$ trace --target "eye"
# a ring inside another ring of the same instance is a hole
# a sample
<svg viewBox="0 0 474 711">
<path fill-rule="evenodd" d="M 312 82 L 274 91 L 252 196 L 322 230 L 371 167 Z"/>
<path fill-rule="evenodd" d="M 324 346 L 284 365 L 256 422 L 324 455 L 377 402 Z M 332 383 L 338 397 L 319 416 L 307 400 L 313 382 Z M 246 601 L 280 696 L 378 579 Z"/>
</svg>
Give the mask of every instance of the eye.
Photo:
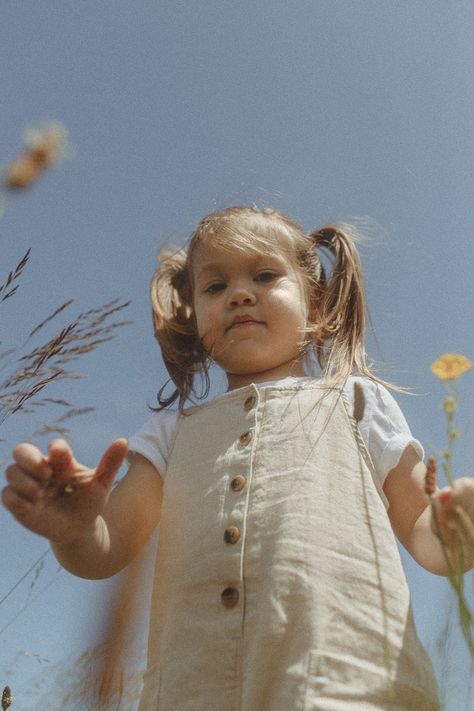
<svg viewBox="0 0 474 711">
<path fill-rule="evenodd" d="M 226 284 L 223 282 L 214 282 L 208 285 L 207 285 L 205 289 L 204 288 L 204 293 L 211 294 L 215 294 L 221 291 L 226 288 Z"/>
<path fill-rule="evenodd" d="M 277 274 L 272 271 L 266 270 L 261 272 L 255 277 L 256 281 L 265 282 L 269 282 L 276 278 Z"/>
</svg>

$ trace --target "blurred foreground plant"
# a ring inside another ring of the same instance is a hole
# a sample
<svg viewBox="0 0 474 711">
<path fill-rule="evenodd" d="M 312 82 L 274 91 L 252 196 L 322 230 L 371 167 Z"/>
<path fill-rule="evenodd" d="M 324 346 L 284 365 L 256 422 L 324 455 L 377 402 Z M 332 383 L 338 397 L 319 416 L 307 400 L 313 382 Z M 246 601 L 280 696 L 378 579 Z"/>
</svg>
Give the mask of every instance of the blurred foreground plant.
<svg viewBox="0 0 474 711">
<path fill-rule="evenodd" d="M 68 141 L 68 131 L 59 121 L 52 121 L 42 126 L 28 129 L 24 135 L 24 150 L 9 163 L 3 171 L 1 184 L 0 205 L 0 213 L 4 210 L 8 197 L 14 192 L 28 188 L 38 181 L 41 176 L 47 169 L 61 161 L 64 156 L 71 152 L 71 147 Z"/>
<path fill-rule="evenodd" d="M 11 692 L 10 686 L 6 686 L 3 691 L 2 696 L 2 702 L 1 700 L 2 710 L 5 711 L 9 708 L 12 703 L 13 699 Z"/>
<path fill-rule="evenodd" d="M 454 482 L 453 469 L 453 455 L 454 445 L 462 434 L 455 425 L 455 414 L 458 408 L 458 393 L 454 383 L 460 376 L 473 368 L 474 364 L 465 355 L 446 353 L 431 364 L 431 370 L 440 380 L 444 381 L 447 389 L 447 395 L 443 403 L 443 409 L 446 414 L 447 422 L 447 446 L 441 453 L 443 468 L 446 479 L 451 488 Z M 455 556 L 445 542 L 440 530 L 433 498 L 436 488 L 436 460 L 432 456 L 428 462 L 425 484 L 426 493 L 432 498 L 433 515 L 436 531 L 441 544 L 449 571 L 448 578 L 457 598 L 459 618 L 462 632 L 472 658 L 474 659 L 474 616 L 469 608 L 464 589 L 464 562 L 461 546 L 459 555 Z M 458 540 L 463 544 L 474 550 L 474 524 L 466 511 L 460 506 L 455 507 L 456 519 L 455 523 Z"/>
</svg>

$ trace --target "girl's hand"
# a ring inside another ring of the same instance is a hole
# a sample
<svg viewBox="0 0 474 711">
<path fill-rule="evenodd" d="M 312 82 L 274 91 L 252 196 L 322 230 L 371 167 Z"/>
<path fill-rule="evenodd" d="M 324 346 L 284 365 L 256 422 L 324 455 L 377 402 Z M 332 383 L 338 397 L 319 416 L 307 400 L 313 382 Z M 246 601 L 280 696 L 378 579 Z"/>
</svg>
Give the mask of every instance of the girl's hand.
<svg viewBox="0 0 474 711">
<path fill-rule="evenodd" d="M 7 468 L 6 475 L 9 485 L 2 490 L 2 503 L 19 522 L 32 531 L 57 543 L 68 543 L 84 537 L 94 530 L 97 517 L 103 512 L 112 484 L 128 450 L 127 442 L 123 439 L 117 439 L 108 448 L 96 469 L 87 468 L 76 461 L 66 440 L 57 439 L 50 442 L 47 457 L 35 446 L 26 443 L 18 445 L 13 452 L 15 463 Z"/>
<path fill-rule="evenodd" d="M 440 535 L 446 546 L 454 553 L 462 551 L 471 558 L 474 554 L 474 478 L 465 477 L 455 480 L 452 487 L 446 487 L 436 492 L 433 496 L 435 515 L 432 520 L 433 531 Z"/>
</svg>

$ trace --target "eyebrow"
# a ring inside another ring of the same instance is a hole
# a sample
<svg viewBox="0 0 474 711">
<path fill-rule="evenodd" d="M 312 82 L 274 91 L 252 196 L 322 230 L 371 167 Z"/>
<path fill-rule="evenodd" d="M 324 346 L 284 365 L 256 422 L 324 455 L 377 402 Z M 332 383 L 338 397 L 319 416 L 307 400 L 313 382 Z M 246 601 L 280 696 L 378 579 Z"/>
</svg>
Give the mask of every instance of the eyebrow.
<svg viewBox="0 0 474 711">
<path fill-rule="evenodd" d="M 199 272 L 196 276 L 196 281 L 198 281 L 204 275 L 209 272 L 209 273 L 218 272 L 222 270 L 222 266 L 221 264 L 213 263 L 209 263 L 204 266 Z"/>
</svg>

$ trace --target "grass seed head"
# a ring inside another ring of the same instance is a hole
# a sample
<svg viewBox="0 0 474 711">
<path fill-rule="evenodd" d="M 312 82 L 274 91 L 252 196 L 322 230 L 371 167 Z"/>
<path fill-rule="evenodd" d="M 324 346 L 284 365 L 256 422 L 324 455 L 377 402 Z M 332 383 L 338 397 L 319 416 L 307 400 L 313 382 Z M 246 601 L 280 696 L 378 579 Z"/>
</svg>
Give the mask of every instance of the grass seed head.
<svg viewBox="0 0 474 711">
<path fill-rule="evenodd" d="M 3 691 L 2 698 L 2 703 L 1 701 L 3 711 L 5 711 L 9 708 L 13 701 L 13 697 L 9 686 L 6 686 Z"/>
<path fill-rule="evenodd" d="M 433 457 L 429 457 L 427 464 L 427 470 L 425 476 L 425 493 L 430 497 L 434 495 L 436 490 L 437 482 L 437 466 L 436 461 Z"/>
</svg>

